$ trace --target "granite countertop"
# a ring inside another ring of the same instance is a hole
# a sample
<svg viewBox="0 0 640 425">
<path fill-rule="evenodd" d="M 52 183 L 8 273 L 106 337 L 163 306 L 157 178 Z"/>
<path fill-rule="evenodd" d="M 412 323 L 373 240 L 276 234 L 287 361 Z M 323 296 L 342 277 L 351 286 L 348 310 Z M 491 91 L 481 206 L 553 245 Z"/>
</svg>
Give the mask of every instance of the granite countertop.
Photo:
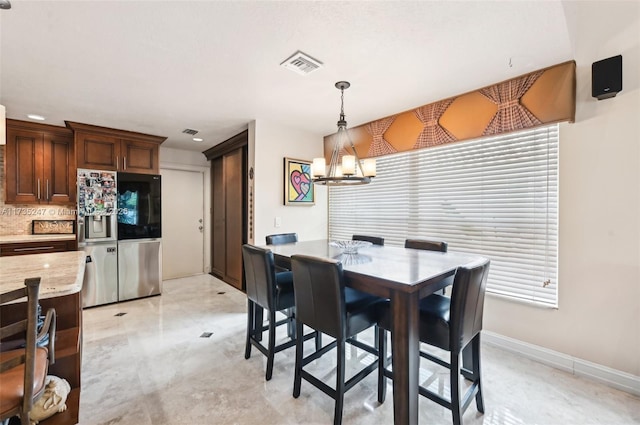
<svg viewBox="0 0 640 425">
<path fill-rule="evenodd" d="M 70 240 L 76 240 L 76 234 L 40 234 L 38 235 L 4 235 L 0 236 L 0 243 L 17 243 L 34 242 L 47 241 Z"/>
<path fill-rule="evenodd" d="M 4 293 L 24 286 L 24 279 L 34 277 L 41 277 L 39 298 L 50 298 L 73 294 L 81 291 L 83 285 L 86 254 L 82 251 L 68 251 L 66 252 L 0 257 L 0 292 Z"/>
</svg>

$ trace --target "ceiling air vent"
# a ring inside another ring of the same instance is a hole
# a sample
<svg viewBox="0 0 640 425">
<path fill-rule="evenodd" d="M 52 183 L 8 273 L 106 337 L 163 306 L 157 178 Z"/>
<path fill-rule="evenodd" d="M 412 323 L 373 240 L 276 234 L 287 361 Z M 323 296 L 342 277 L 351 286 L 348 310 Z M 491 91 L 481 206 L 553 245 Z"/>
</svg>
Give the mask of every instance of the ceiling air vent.
<svg viewBox="0 0 640 425">
<path fill-rule="evenodd" d="M 196 135 L 198 132 L 198 130 L 191 129 L 187 128 L 188 129 L 185 129 L 181 132 L 183 133 L 191 135 Z"/>
<path fill-rule="evenodd" d="M 319 61 L 311 57 L 300 51 L 298 51 L 283 62 L 280 65 L 299 74 L 303 75 L 307 75 L 314 71 L 318 69 L 322 66 L 322 62 Z"/>
</svg>

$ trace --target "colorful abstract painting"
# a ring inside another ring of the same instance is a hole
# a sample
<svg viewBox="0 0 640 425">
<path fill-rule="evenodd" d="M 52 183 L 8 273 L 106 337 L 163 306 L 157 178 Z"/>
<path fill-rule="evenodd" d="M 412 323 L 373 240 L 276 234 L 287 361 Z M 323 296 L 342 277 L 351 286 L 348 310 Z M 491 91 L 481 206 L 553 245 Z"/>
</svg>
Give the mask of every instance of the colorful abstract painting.
<svg viewBox="0 0 640 425">
<path fill-rule="evenodd" d="M 284 194 L 284 205 L 314 205 L 314 186 L 311 177 L 311 162 L 307 161 L 288 158 L 284 158 L 284 177 L 285 181 Z"/>
</svg>

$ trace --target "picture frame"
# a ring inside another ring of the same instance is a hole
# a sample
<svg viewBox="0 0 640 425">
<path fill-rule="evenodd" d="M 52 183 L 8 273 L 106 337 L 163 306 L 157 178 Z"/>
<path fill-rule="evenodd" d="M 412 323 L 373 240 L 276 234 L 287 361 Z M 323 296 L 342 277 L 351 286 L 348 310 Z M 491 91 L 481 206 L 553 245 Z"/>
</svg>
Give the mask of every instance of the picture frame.
<svg viewBox="0 0 640 425">
<path fill-rule="evenodd" d="M 290 158 L 284 157 L 284 205 L 294 205 L 311 206 L 315 204 L 315 194 L 314 185 L 311 179 L 311 161 Z"/>
<path fill-rule="evenodd" d="M 49 234 L 74 234 L 76 221 L 74 220 L 32 220 L 32 235 Z"/>
</svg>

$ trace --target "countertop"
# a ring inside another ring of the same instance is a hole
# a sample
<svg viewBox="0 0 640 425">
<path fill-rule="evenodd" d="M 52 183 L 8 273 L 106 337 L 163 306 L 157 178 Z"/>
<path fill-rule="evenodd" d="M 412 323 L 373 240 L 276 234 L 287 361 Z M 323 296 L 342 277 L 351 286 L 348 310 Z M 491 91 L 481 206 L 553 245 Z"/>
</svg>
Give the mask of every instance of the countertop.
<svg viewBox="0 0 640 425">
<path fill-rule="evenodd" d="M 39 298 L 50 298 L 73 294 L 81 291 L 83 285 L 86 254 L 82 251 L 68 251 L 66 252 L 0 257 L 0 292 L 4 293 L 24 286 L 24 279 L 34 277 L 41 277 Z"/>
<path fill-rule="evenodd" d="M 76 240 L 76 234 L 40 234 L 38 235 L 8 235 L 0 236 L 0 243 L 18 243 L 33 242 L 48 241 L 71 240 Z"/>
</svg>

